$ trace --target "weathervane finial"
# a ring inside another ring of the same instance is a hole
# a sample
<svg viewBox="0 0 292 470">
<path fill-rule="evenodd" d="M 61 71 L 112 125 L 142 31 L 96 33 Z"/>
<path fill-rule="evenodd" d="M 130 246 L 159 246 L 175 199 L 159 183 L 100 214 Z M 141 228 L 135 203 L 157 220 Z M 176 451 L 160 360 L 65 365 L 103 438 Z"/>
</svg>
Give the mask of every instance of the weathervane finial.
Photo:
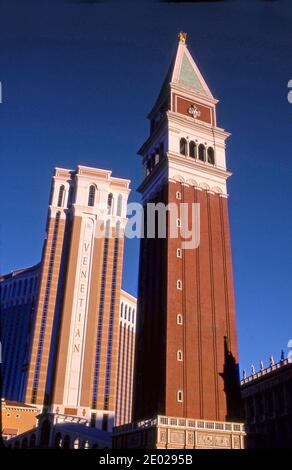
<svg viewBox="0 0 292 470">
<path fill-rule="evenodd" d="M 179 40 L 179 43 L 184 44 L 186 43 L 187 34 L 188 33 L 184 32 L 181 31 L 178 36 Z"/>
</svg>

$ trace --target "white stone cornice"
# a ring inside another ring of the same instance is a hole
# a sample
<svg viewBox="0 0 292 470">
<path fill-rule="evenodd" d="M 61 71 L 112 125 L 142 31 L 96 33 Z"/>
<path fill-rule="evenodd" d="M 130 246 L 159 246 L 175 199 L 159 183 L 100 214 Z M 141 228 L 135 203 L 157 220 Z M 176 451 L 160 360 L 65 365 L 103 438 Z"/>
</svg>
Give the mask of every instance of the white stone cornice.
<svg viewBox="0 0 292 470">
<path fill-rule="evenodd" d="M 185 127 L 190 129 L 190 131 L 194 132 L 194 129 L 198 129 L 204 132 L 212 132 L 212 134 L 224 140 L 228 138 L 231 134 L 223 129 L 218 127 L 212 126 L 211 124 L 200 121 L 197 119 L 195 120 L 191 117 L 186 116 L 172 111 L 167 111 L 167 116 L 170 127 L 172 124 L 172 129 L 180 130 L 182 125 Z M 179 127 L 174 127 L 176 123 Z"/>
<path fill-rule="evenodd" d="M 202 104 L 206 104 L 213 105 L 212 107 L 217 104 L 219 100 L 201 93 L 200 92 L 193 89 L 184 87 L 181 85 L 174 83 L 170 83 L 170 85 L 171 91 L 175 92 L 181 96 L 188 99 L 196 101 Z"/>
<path fill-rule="evenodd" d="M 226 180 L 231 176 L 231 172 L 222 167 L 214 166 L 205 162 L 200 162 L 199 160 L 173 153 L 167 153 L 165 159 L 157 165 L 144 181 L 143 181 L 137 190 L 143 194 L 143 201 L 147 201 L 151 196 L 158 192 L 166 181 L 173 181 L 207 190 L 214 193 L 227 196 Z"/>
<path fill-rule="evenodd" d="M 60 213 L 60 219 L 66 219 L 66 214 L 67 210 L 62 207 L 57 207 L 50 205 L 49 208 L 49 214 L 50 218 L 55 218 L 57 213 Z"/>
<path fill-rule="evenodd" d="M 167 157 L 169 162 L 173 162 L 178 164 L 183 168 L 188 168 L 192 170 L 195 176 L 196 171 L 201 173 L 205 173 L 211 176 L 216 176 L 223 179 L 225 181 L 233 174 L 224 168 L 209 164 L 206 162 L 202 162 L 197 159 L 193 159 L 193 158 L 174 153 L 167 153 Z"/>
</svg>

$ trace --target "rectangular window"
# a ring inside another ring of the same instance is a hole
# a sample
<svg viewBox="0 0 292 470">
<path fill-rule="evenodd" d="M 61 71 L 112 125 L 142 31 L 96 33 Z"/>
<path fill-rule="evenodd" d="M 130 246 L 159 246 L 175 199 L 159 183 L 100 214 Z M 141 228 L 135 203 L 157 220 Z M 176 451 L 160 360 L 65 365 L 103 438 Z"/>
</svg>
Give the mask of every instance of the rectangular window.
<svg viewBox="0 0 292 470">
<path fill-rule="evenodd" d="M 183 391 L 181 390 L 180 389 L 177 393 L 177 401 L 179 402 L 183 402 Z"/>
<path fill-rule="evenodd" d="M 96 422 L 96 413 L 91 413 L 90 426 L 90 427 L 95 428 Z"/>
<path fill-rule="evenodd" d="M 102 425 L 102 430 L 104 431 L 108 431 L 108 414 L 103 414 Z"/>
</svg>

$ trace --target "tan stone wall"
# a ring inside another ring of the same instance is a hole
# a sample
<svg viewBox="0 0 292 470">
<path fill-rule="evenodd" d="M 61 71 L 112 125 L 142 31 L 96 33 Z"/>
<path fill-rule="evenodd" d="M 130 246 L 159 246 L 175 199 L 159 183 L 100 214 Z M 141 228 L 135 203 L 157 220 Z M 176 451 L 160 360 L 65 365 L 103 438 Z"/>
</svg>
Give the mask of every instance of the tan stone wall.
<svg viewBox="0 0 292 470">
<path fill-rule="evenodd" d="M 3 405 L 1 410 L 2 420 L 2 431 L 8 428 L 17 430 L 17 435 L 27 431 L 37 425 L 37 421 L 36 416 L 40 413 L 39 410 L 31 409 L 32 408 L 25 409 L 17 407 L 7 406 Z"/>
<path fill-rule="evenodd" d="M 36 313 L 36 318 L 32 349 L 29 367 L 28 377 L 25 400 L 28 403 L 34 402 L 38 404 L 43 404 L 45 396 L 45 389 L 48 365 L 53 324 L 60 268 L 64 237 L 65 223 L 64 219 L 59 219 L 59 227 L 57 233 L 54 255 L 52 259 L 52 244 L 56 221 L 55 217 L 49 217 L 48 224 L 48 234 L 43 255 L 39 295 Z M 33 387 L 36 365 L 37 355 L 40 339 L 42 319 L 44 312 L 45 295 L 47 287 L 49 270 L 49 263 L 53 258 L 53 265 L 51 281 L 49 293 L 49 300 L 47 310 L 44 336 L 40 370 L 37 390 L 33 393 Z M 33 394 L 35 395 L 35 401 L 33 401 Z"/>
</svg>

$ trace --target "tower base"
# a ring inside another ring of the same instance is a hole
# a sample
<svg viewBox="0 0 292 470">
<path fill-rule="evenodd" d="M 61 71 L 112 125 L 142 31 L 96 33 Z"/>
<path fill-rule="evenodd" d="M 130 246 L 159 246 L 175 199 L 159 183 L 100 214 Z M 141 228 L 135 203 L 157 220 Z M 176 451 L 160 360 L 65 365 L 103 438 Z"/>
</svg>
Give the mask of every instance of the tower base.
<svg viewBox="0 0 292 470">
<path fill-rule="evenodd" d="M 113 429 L 113 449 L 133 448 L 162 449 L 241 449 L 245 448 L 245 432 L 243 423 L 222 422 L 181 418 L 176 418 L 158 415 L 154 418 L 119 426 Z"/>
</svg>

